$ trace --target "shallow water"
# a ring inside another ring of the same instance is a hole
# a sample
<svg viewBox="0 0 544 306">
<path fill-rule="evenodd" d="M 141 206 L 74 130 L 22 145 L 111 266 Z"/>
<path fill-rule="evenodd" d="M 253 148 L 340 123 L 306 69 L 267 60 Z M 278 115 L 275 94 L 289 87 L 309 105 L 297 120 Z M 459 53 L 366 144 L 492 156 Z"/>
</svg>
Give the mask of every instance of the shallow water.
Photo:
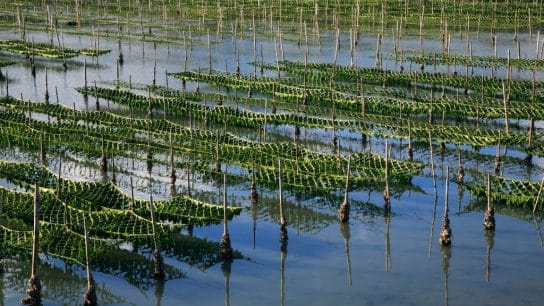
<svg viewBox="0 0 544 306">
<path fill-rule="evenodd" d="M 544 279 L 543 246 L 539 222 L 525 212 L 518 212 L 516 217 L 502 214 L 499 207 L 496 216 L 497 228 L 493 236 L 486 238 L 482 224 L 483 211 L 469 211 L 468 205 L 477 200 L 450 182 L 449 202 L 453 244 L 449 253 L 440 248 L 438 239 L 444 206 L 445 166 L 456 167 L 456 155 L 452 153 L 442 161 L 435 155 L 438 179 L 436 199 L 429 167 L 411 181 L 422 191 L 405 192 L 392 198 L 392 217 L 385 217 L 381 209 L 383 198 L 381 192 L 355 190 L 350 193 L 352 215 L 349 225 L 338 224 L 336 213 L 341 197 L 335 202 L 320 198 L 303 199 L 292 193 L 285 195 L 289 237 L 288 244 L 282 248 L 277 214 L 277 191 L 259 190 L 264 198 L 256 207 L 250 207 L 248 183 L 229 186 L 229 202 L 246 207 L 229 225 L 233 248 L 241 252 L 245 258 L 233 261 L 230 269 L 218 263 L 204 271 L 167 256 L 165 263 L 181 269 L 187 277 L 167 281 L 163 288 L 152 281 L 149 286 L 139 286 L 129 283 L 120 274 L 95 272 L 100 305 L 303 305 L 541 305 L 541 284 Z M 47 66 L 51 99 L 65 105 L 79 109 L 94 108 L 93 98 L 86 104 L 74 88 L 83 86 L 83 58 L 76 58 L 66 73 L 60 68 L 61 62 L 39 60 L 35 79 L 31 74 L 28 65 L 19 63 L 2 69 L 10 73 L 9 94 L 43 102 L 45 88 L 45 66 Z M 120 67 L 120 80 L 151 84 L 154 62 L 157 64 L 157 84 L 166 85 L 165 71 L 174 72 L 183 70 L 184 48 L 132 42 L 131 46 L 123 45 L 124 65 Z M 44 284 L 44 305 L 79 305 L 86 288 L 85 272 L 81 267 L 66 266 L 61 260 L 42 256 L 41 277 Z M 24 295 L 29 268 L 29 258 L 4 261 L 6 272 L 0 279 L 0 299 L 2 305 L 15 305 Z M 103 38 L 100 47 L 112 49 L 111 53 L 100 57 L 98 65 L 89 65 L 88 78 L 90 83 L 116 80 L 117 41 Z M 232 38 L 225 38 L 225 42 L 212 45 L 212 68 L 233 71 L 236 64 Z M 62 176 L 73 179 L 100 179 L 97 167 L 83 167 L 80 162 L 97 163 L 80 156 L 72 156 L 75 161 L 67 161 Z M 537 167 L 531 169 L 517 164 L 507 165 L 504 171 L 511 177 L 538 180 L 542 175 L 542 160 L 536 159 Z M 373 66 L 375 38 L 365 37 L 361 42 L 356 55 L 358 66 Z M 188 69 L 208 69 L 208 52 L 205 44 L 193 46 L 189 54 Z M 321 47 L 311 46 L 308 61 L 331 62 L 335 51 L 332 42 L 324 40 Z M 240 52 L 242 73 L 253 73 L 254 67 L 249 64 L 253 59 L 251 38 L 236 41 Z M 157 197 L 168 197 L 166 166 L 154 166 L 152 173 Z M 194 236 L 219 242 L 223 225 L 194 228 Z M 216 203 L 220 202 L 220 190 L 213 182 L 197 182 L 196 188 Z M 2 160 L 31 161 L 35 155 L 1 147 Z M 285 41 L 285 59 L 303 61 L 304 48 Z M 343 131 L 339 134 L 344 146 L 361 151 L 359 136 Z M 119 160 L 119 165 L 124 165 L 139 177 L 146 177 L 145 163 Z M 262 46 L 265 61 L 275 62 L 274 42 L 262 40 L 256 43 Z M 331 131 L 310 129 L 301 133 L 314 141 L 330 139 Z M 66 36 L 66 47 L 90 47 L 90 38 Z M 473 42 L 475 54 L 488 54 L 492 51 L 485 36 Z M 270 127 L 271 139 L 284 139 L 293 133 L 290 127 Z M 428 162 L 429 157 L 425 144 L 415 151 L 416 160 Z M 479 166 L 491 170 L 494 148 L 483 148 L 480 153 L 489 155 L 488 161 Z M 138 197 L 145 197 L 147 182 L 143 179 L 136 182 Z M 349 51 L 342 47 L 338 64 L 349 65 Z M 373 151 L 384 154 L 383 140 L 373 139 Z M 419 39 L 404 42 L 407 49 L 419 49 Z M 128 192 L 127 175 L 119 174 L 120 187 Z M 28 36 L 38 41 L 47 39 L 47 34 L 31 32 Z M 0 32 L 0 39 L 17 38 L 16 32 Z M 425 41 L 425 48 L 441 48 L 438 41 Z M 168 78 L 169 87 L 182 88 L 179 80 Z M 51 170 L 57 171 L 56 157 L 49 157 Z M 1 84 L 0 95 L 6 95 L 5 84 Z M 395 67 L 395 62 L 386 62 L 386 67 Z M 394 157 L 401 158 L 400 150 Z"/>
</svg>

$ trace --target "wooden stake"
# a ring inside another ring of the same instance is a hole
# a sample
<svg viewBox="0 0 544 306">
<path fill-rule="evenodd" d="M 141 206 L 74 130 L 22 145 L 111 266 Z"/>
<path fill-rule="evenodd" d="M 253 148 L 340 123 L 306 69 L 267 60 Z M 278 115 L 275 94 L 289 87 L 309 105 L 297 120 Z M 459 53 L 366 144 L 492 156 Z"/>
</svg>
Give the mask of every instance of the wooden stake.
<svg viewBox="0 0 544 306">
<path fill-rule="evenodd" d="M 88 290 L 84 295 L 84 306 L 97 306 L 97 298 L 95 284 L 94 279 L 91 272 L 90 262 L 89 249 L 88 232 L 86 222 L 86 218 L 83 218 L 84 224 L 84 234 L 85 252 L 86 264 L 87 282 L 87 286 Z"/>
<path fill-rule="evenodd" d="M 413 160 L 413 151 L 412 144 L 411 139 L 412 141 L 411 126 L 411 122 L 409 119 L 408 124 L 408 146 L 406 150 L 407 156 L 408 161 L 412 162 Z"/>
<path fill-rule="evenodd" d="M 49 99 L 48 82 L 48 71 L 46 67 L 45 72 L 45 103 L 48 104 L 49 104 Z"/>
<path fill-rule="evenodd" d="M 488 230 L 494 230 L 495 228 L 494 208 L 493 208 L 491 196 L 491 183 L 490 176 L 491 175 L 487 174 L 487 185 L 486 189 L 487 205 L 486 211 L 484 215 L 484 220 L 483 224 L 485 229 Z"/>
<path fill-rule="evenodd" d="M 452 234 L 451 233 L 450 222 L 448 214 L 449 210 L 448 202 L 449 192 L 449 166 L 446 171 L 446 177 L 445 196 L 444 215 L 442 223 L 440 235 L 439 240 L 440 244 L 444 246 L 450 246 L 451 244 L 451 238 Z"/>
<path fill-rule="evenodd" d="M 171 185 L 175 185 L 177 177 L 176 178 L 176 173 L 174 163 L 174 154 L 172 140 L 172 134 L 170 134 L 170 183 Z"/>
<path fill-rule="evenodd" d="M 153 256 L 154 262 L 154 278 L 161 280 L 163 280 L 165 276 L 164 265 L 163 258 L 162 258 L 157 240 L 156 223 L 152 193 L 150 195 L 150 204 L 149 202 L 151 218 L 152 226 L 152 230 L 154 246 Z M 151 176 L 150 181 L 151 183 Z"/>
<path fill-rule="evenodd" d="M 500 151 L 501 141 L 501 133 L 499 130 L 498 134 L 498 138 L 497 151 L 495 158 L 494 170 L 496 175 L 500 175 L 501 163 L 501 155 Z"/>
<path fill-rule="evenodd" d="M 502 85 L 503 98 L 504 114 L 504 118 L 505 132 L 508 137 L 509 133 L 509 129 L 508 114 L 508 105 L 509 93 L 508 96 L 505 88 L 505 84 L 503 80 Z"/>
<path fill-rule="evenodd" d="M 40 205 L 40 189 L 38 181 L 36 181 L 34 187 L 34 214 L 33 221 L 34 219 L 33 232 L 32 257 L 31 276 L 28 282 L 27 288 L 26 292 L 28 296 L 22 299 L 21 303 L 29 305 L 41 305 L 41 288 L 42 290 L 41 282 L 38 275 L 38 264 L 39 256 L 38 258 L 39 248 L 39 221 L 40 211 L 39 213 Z"/>
<path fill-rule="evenodd" d="M 255 165 L 255 161 L 253 155 L 252 157 L 251 184 L 250 198 L 252 202 L 253 203 L 257 201 L 258 199 L 258 194 L 256 188 L 255 172 L 256 170 Z"/>
<path fill-rule="evenodd" d="M 84 96 L 87 96 L 87 82 L 88 84 L 87 79 L 87 64 L 85 59 L 84 61 Z"/>
<path fill-rule="evenodd" d="M 462 165 L 461 158 L 461 153 L 459 149 L 458 154 L 458 165 L 457 180 L 459 183 L 463 182 L 463 179 L 465 174 L 464 169 Z"/>
<path fill-rule="evenodd" d="M 233 256 L 233 250 L 231 246 L 231 242 L 230 237 L 228 230 L 228 225 L 227 202 L 227 177 L 225 172 L 223 175 L 223 205 L 224 215 L 223 213 L 224 221 L 224 226 L 220 244 L 221 252 L 221 257 L 225 260 L 232 260 Z"/>
<path fill-rule="evenodd" d="M 34 188 L 34 203 L 33 208 L 34 206 L 33 227 L 33 237 L 32 260 L 31 276 L 38 276 L 38 268 L 39 238 L 39 234 L 40 202 L 40 187 L 38 182 L 36 182 Z"/>
<path fill-rule="evenodd" d="M 9 97 L 9 83 L 8 70 L 6 70 L 6 97 Z"/>
<path fill-rule="evenodd" d="M 108 164 L 105 152 L 105 144 L 104 137 L 102 137 L 101 155 L 100 164 L 100 171 L 103 173 L 107 173 Z"/>
<path fill-rule="evenodd" d="M 41 130 L 40 137 L 40 162 L 42 165 L 42 166 L 46 164 L 47 163 L 46 158 L 46 152 L 45 145 L 44 134 L 43 130 Z"/>
<path fill-rule="evenodd" d="M 541 182 L 539 190 L 537 196 L 533 205 L 533 215 L 534 215 L 538 206 L 540 199 L 542 191 L 544 187 L 544 177 L 543 177 Z"/>
<path fill-rule="evenodd" d="M 283 163 L 281 159 L 279 161 L 279 174 L 278 178 L 279 182 L 279 201 L 280 223 L 280 237 L 282 242 L 284 242 L 288 240 L 288 235 L 286 227 L 287 226 L 287 222 L 284 216 L 283 205 L 283 198 L 282 183 L 283 167 Z"/>
<path fill-rule="evenodd" d="M 338 211 L 340 220 L 342 223 L 346 223 L 349 221 L 350 209 L 350 204 L 348 198 L 349 185 L 350 171 L 351 155 L 348 159 L 346 176 L 346 180 L 344 194 L 344 200 L 340 207 L 339 212 Z"/>
<path fill-rule="evenodd" d="M 388 214 L 389 214 L 391 210 L 390 194 L 389 171 L 390 173 L 389 164 L 390 150 L 387 140 L 385 143 L 385 170 L 384 179 L 385 183 L 384 194 L 384 209 L 387 215 Z"/>
<path fill-rule="evenodd" d="M 133 213 L 135 209 L 135 201 L 134 190 L 133 179 L 134 178 L 130 177 L 130 181 L 131 195 L 130 209 Z"/>
</svg>

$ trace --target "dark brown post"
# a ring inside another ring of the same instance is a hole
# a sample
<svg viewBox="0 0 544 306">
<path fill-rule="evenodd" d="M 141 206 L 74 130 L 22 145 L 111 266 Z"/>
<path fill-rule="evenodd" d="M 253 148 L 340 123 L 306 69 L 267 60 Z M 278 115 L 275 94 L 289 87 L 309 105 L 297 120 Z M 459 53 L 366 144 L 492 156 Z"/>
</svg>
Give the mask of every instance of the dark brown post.
<svg viewBox="0 0 544 306">
<path fill-rule="evenodd" d="M 228 231 L 227 196 L 227 181 L 226 172 L 223 175 L 223 199 L 224 221 L 224 229 L 221 238 L 220 246 L 221 250 L 221 256 L 224 260 L 228 260 L 233 258 L 233 251 L 231 245 L 230 236 Z"/>
<path fill-rule="evenodd" d="M 442 223 L 440 235 L 439 240 L 440 244 L 444 246 L 450 246 L 451 244 L 451 238 L 452 234 L 451 233 L 450 222 L 448 214 L 449 210 L 448 202 L 449 190 L 449 166 L 446 171 L 446 177 L 445 198 L 444 215 Z"/>
</svg>

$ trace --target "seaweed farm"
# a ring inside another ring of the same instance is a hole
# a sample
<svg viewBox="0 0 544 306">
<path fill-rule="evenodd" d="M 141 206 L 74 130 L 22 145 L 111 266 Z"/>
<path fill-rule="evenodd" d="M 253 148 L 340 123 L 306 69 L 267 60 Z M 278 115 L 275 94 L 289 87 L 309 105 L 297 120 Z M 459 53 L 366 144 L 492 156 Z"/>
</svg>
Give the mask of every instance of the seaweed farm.
<svg viewBox="0 0 544 306">
<path fill-rule="evenodd" d="M 0 1 L 0 305 L 408 305 L 541 305 L 544 276 L 542 225 L 544 214 L 544 32 L 543 1 L 393 0 L 304 1 L 240 0 L 39 0 Z"/>
</svg>

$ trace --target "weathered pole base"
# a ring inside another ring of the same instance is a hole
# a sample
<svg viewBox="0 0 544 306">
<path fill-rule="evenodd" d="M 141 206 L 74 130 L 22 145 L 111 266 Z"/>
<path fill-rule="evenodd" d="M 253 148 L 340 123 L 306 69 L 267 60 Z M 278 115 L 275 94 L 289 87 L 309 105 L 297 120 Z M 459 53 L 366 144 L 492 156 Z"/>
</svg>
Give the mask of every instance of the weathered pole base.
<svg viewBox="0 0 544 306">
<path fill-rule="evenodd" d="M 228 233 L 224 233 L 221 238 L 220 247 L 221 251 L 220 252 L 221 258 L 225 260 L 228 260 L 233 258 L 233 250 L 231 246 L 231 244 L 230 237 Z"/>
<path fill-rule="evenodd" d="M 368 141 L 367 135 L 365 134 L 361 134 L 361 143 L 364 145 L 362 146 L 366 145 L 366 144 Z"/>
<path fill-rule="evenodd" d="M 258 197 L 259 197 L 257 192 L 256 187 L 254 183 L 252 183 L 251 188 L 250 195 L 250 199 L 252 202 L 256 202 L 258 201 Z"/>
<path fill-rule="evenodd" d="M 412 147 L 408 147 L 406 150 L 407 158 L 408 161 L 412 162 L 413 160 L 413 149 Z"/>
<path fill-rule="evenodd" d="M 341 205 L 338 212 L 339 218 L 342 223 L 345 223 L 349 222 L 350 212 L 350 205 L 348 201 L 344 201 Z"/>
<path fill-rule="evenodd" d="M 451 245 L 451 237 L 452 237 L 449 218 L 447 216 L 443 218 L 439 239 L 440 244 L 444 246 L 448 246 Z"/>
<path fill-rule="evenodd" d="M 495 164 L 494 169 L 495 175 L 500 175 L 501 162 L 501 158 L 500 156 L 496 156 L 495 160 Z"/>
<path fill-rule="evenodd" d="M 389 214 L 391 210 L 390 193 L 388 189 L 386 188 L 384 191 L 384 210 L 386 214 Z"/>
<path fill-rule="evenodd" d="M 159 250 L 155 249 L 153 253 L 154 269 L 154 275 L 153 275 L 155 279 L 164 279 L 165 275 L 164 266 L 164 262 Z"/>
<path fill-rule="evenodd" d="M 465 173 L 463 167 L 461 166 L 459 166 L 457 173 L 457 181 L 459 182 L 463 182 L 464 177 Z"/>
<path fill-rule="evenodd" d="M 92 275 L 88 281 L 88 289 L 86 293 L 84 295 L 84 306 L 96 306 L 97 304 L 97 299 L 95 283 L 93 278 Z"/>
<path fill-rule="evenodd" d="M 485 230 L 491 230 L 495 229 L 495 223 L 494 212 L 494 208 L 489 208 L 485 213 L 484 218 L 484 222 L 483 222 Z"/>
<path fill-rule="evenodd" d="M 280 230 L 280 241 L 282 242 L 286 242 L 288 239 L 288 234 L 286 226 L 286 222 L 285 221 L 281 223 Z"/>
<path fill-rule="evenodd" d="M 28 286 L 26 292 L 28 296 L 22 299 L 20 303 L 27 305 L 40 305 L 41 303 L 41 290 L 42 288 L 40 280 L 38 276 L 36 275 L 32 275 L 28 282 Z"/>
<path fill-rule="evenodd" d="M 106 158 L 105 155 L 102 155 L 100 161 L 100 171 L 103 173 L 107 173 L 107 171 L 108 163 Z"/>
<path fill-rule="evenodd" d="M 439 152 L 441 155 L 445 154 L 446 148 L 445 143 L 443 142 L 441 142 L 439 146 Z"/>
<path fill-rule="evenodd" d="M 524 161 L 528 166 L 532 165 L 532 160 L 533 156 L 532 154 L 528 154 L 525 158 Z"/>
<path fill-rule="evenodd" d="M 172 171 L 170 174 L 170 185 L 175 185 L 177 178 L 175 171 Z"/>
</svg>

